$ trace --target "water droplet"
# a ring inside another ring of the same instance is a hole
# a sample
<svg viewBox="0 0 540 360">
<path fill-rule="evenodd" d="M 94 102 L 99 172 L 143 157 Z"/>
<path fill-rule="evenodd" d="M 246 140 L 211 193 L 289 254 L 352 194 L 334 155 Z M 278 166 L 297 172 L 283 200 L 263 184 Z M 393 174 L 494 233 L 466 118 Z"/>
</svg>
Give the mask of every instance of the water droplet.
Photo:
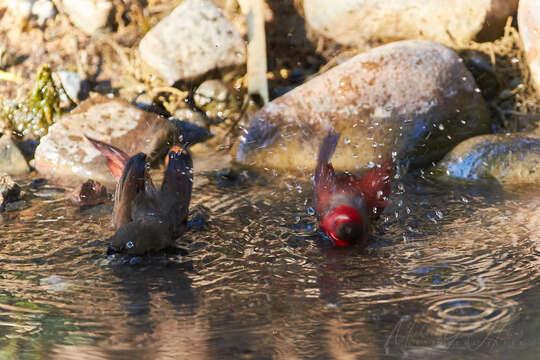
<svg viewBox="0 0 540 360">
<path fill-rule="evenodd" d="M 368 167 L 371 168 L 373 168 L 375 165 L 375 163 L 371 161 L 368 163 Z"/>
<path fill-rule="evenodd" d="M 346 145 L 350 144 L 351 140 L 348 138 L 344 138 L 344 142 Z"/>
<path fill-rule="evenodd" d="M 315 213 L 315 209 L 313 207 L 309 207 L 307 210 L 308 215 L 313 216 Z"/>
<path fill-rule="evenodd" d="M 443 124 L 439 124 L 439 127 L 438 125 L 439 130 L 443 131 L 444 129 L 445 131 L 445 126 Z"/>
<path fill-rule="evenodd" d="M 126 243 L 126 247 L 129 249 L 133 248 L 134 246 L 133 242 L 131 241 L 130 241 Z"/>
</svg>

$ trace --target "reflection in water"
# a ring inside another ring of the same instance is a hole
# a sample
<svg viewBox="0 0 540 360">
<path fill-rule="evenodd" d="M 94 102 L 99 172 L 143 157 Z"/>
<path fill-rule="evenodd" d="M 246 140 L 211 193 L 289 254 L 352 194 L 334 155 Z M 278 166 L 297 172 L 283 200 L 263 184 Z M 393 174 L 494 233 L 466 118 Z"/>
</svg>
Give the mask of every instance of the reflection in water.
<svg viewBox="0 0 540 360">
<path fill-rule="evenodd" d="M 540 296 L 538 289 L 540 198 L 486 192 L 473 188 L 451 190 L 421 179 L 405 179 L 398 189 L 384 221 L 377 225 L 374 242 L 368 249 L 334 249 L 316 229 L 316 219 L 311 210 L 311 185 L 286 178 L 275 184 L 248 180 L 232 184 L 218 183 L 212 177 L 199 177 L 194 194 L 194 227 L 178 243 L 182 249 L 140 258 L 105 257 L 106 238 L 114 232 L 110 223 L 111 203 L 82 211 L 69 207 L 63 191 L 49 187 L 29 191 L 39 193 L 23 210 L 0 214 L 0 359 L 181 359 L 300 359 L 313 358 L 336 359 L 379 358 L 387 355 L 411 358 L 447 357 L 470 358 L 507 351 L 522 338 L 524 358 L 533 356 L 540 347 L 536 334 L 539 324 L 535 306 Z"/>
</svg>

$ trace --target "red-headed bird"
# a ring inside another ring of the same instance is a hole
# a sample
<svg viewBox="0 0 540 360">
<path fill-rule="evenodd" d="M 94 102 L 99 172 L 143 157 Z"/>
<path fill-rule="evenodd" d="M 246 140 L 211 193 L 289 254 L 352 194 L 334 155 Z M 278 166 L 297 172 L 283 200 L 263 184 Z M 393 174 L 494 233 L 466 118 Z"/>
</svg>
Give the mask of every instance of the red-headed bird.
<svg viewBox="0 0 540 360">
<path fill-rule="evenodd" d="M 118 148 L 96 140 L 86 137 L 90 143 L 106 157 L 109 169 L 117 182 L 114 202 L 113 217 L 113 222 L 116 232 L 111 238 L 110 251 L 127 253 L 131 255 L 141 255 L 148 252 L 160 250 L 174 245 L 176 239 L 186 231 L 189 205 L 192 190 L 193 178 L 193 166 L 191 157 L 187 149 L 181 149 L 177 146 L 172 147 L 168 152 L 166 168 L 162 185 L 160 191 L 154 186 L 147 170 L 146 157 L 145 153 L 139 153 L 131 157 Z"/>
<path fill-rule="evenodd" d="M 371 222 L 377 219 L 388 204 L 388 199 L 391 189 L 390 181 L 393 173 L 393 160 L 387 160 L 379 167 L 375 167 L 363 176 L 359 178 L 351 174 L 336 174 L 330 161 L 335 151 L 340 134 L 329 132 L 321 144 L 314 176 L 314 203 L 320 219 L 320 228 L 329 236 L 336 246 L 345 246 L 360 242 L 364 247 L 367 243 Z"/>
</svg>

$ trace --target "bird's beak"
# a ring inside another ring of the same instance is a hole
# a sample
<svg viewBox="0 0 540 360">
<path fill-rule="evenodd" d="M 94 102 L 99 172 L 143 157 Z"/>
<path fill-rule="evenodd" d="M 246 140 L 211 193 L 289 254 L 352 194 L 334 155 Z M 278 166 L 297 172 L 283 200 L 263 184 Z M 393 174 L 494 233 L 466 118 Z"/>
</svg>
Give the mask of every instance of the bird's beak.
<svg viewBox="0 0 540 360">
<path fill-rule="evenodd" d="M 363 242 L 365 240 L 366 234 L 363 224 L 359 224 L 350 222 L 344 222 L 339 224 L 337 228 L 336 234 L 338 238 L 349 245 Z"/>
</svg>

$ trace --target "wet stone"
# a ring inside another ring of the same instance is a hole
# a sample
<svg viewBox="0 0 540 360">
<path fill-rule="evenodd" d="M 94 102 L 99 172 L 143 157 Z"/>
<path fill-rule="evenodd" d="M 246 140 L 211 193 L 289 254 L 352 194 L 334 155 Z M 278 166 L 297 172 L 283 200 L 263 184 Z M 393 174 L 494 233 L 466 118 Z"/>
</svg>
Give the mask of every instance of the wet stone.
<svg viewBox="0 0 540 360">
<path fill-rule="evenodd" d="M 175 119 L 174 118 L 170 120 L 178 130 L 181 135 L 182 133 L 182 141 L 183 143 L 192 145 L 198 143 L 203 142 L 212 137 L 212 135 L 206 127 L 202 127 L 194 123 L 186 121 Z"/>
<path fill-rule="evenodd" d="M 106 188 L 98 182 L 90 179 L 85 182 L 77 187 L 72 193 L 70 199 L 73 205 L 80 207 L 85 207 L 97 205 L 102 203 L 108 200 L 108 196 Z"/>
<path fill-rule="evenodd" d="M 252 117 L 246 135 L 242 136 L 236 160 L 253 166 L 288 169 L 313 169 L 321 140 L 330 127 L 343 134 L 332 161 L 335 167 L 342 170 L 350 170 L 372 166 L 392 157 L 410 160 L 412 167 L 423 166 L 441 158 L 457 144 L 468 137 L 491 132 L 488 110 L 472 76 L 454 51 L 432 41 L 410 40 L 385 45 L 356 56 L 311 80 L 269 103 Z"/>
<path fill-rule="evenodd" d="M 236 98 L 232 92 L 226 84 L 219 80 L 207 80 L 198 87 L 193 96 L 194 101 L 198 108 L 204 111 L 207 117 L 211 118 L 215 121 L 219 122 L 237 111 L 239 106 Z"/>
<path fill-rule="evenodd" d="M 92 179 L 104 184 L 114 184 L 114 180 L 108 170 L 106 160 L 83 136 L 87 136 L 112 145 L 119 148 L 130 155 L 142 152 L 146 153 L 150 160 L 155 159 L 173 140 L 178 134 L 176 127 L 168 120 L 157 115 L 143 111 L 124 101 L 103 96 L 95 96 L 83 102 L 74 110 L 49 128 L 49 134 L 42 138 L 35 154 L 34 167 L 45 177 L 59 184 L 76 186 L 87 179 Z"/>
<path fill-rule="evenodd" d="M 320 0 L 304 0 L 304 10 L 307 23 L 317 32 L 342 44 L 371 47 L 375 44 L 385 43 L 398 40 L 418 39 L 433 40 L 450 46 L 463 45 L 472 40 L 486 41 L 493 40 L 502 35 L 507 18 L 515 14 L 519 0 L 480 0 L 476 1 L 458 0 L 450 0 L 442 3 L 438 0 L 338 0 L 334 1 Z"/>
<path fill-rule="evenodd" d="M 463 142 L 445 156 L 435 169 L 437 173 L 445 177 L 460 179 L 473 182 L 494 183 L 505 185 L 529 184 L 533 183 L 540 184 L 540 137 L 536 135 L 518 133 L 516 134 L 493 134 L 474 137 Z"/>
<path fill-rule="evenodd" d="M 149 65 L 160 73 L 163 78 L 172 85 L 175 81 L 192 79 L 218 68 L 225 68 L 245 64 L 246 47 L 241 35 L 224 16 L 221 10 L 208 0 L 185 0 L 170 14 L 150 30 L 141 41 L 139 47 L 142 59 Z"/>
<path fill-rule="evenodd" d="M 208 128 L 209 124 L 209 120 L 207 119 L 205 115 L 198 111 L 193 110 L 188 108 L 182 108 L 174 112 L 173 117 L 178 120 L 191 123 L 203 128 Z"/>
<path fill-rule="evenodd" d="M 518 22 L 520 34 L 525 51 L 527 61 L 531 72 L 531 76 L 536 87 L 538 93 L 540 96 L 540 3 L 536 0 L 521 0 L 519 4 L 518 17 Z"/>
<path fill-rule="evenodd" d="M 31 170 L 30 169 L 26 161 L 24 156 L 19 149 L 16 144 L 11 138 L 9 134 L 4 134 L 0 139 L 0 173 L 8 174 L 13 175 L 19 175 L 27 173 Z"/>
<path fill-rule="evenodd" d="M 19 201 L 21 197 L 22 193 L 20 186 L 16 183 L 15 183 L 11 177 L 7 175 L 2 175 L 4 176 L 0 176 L 0 211 L 3 211 L 9 203 L 14 203 Z"/>
<path fill-rule="evenodd" d="M 89 35 L 96 33 L 97 31 L 106 27 L 109 21 L 113 7 L 112 1 L 108 0 L 63 0 L 63 6 L 73 24 Z"/>
<path fill-rule="evenodd" d="M 498 95 L 500 88 L 500 83 L 491 62 L 490 56 L 485 53 L 473 50 L 464 50 L 459 52 L 460 57 L 462 58 L 466 67 L 472 74 L 483 96 L 487 100 L 492 100 Z"/>
<path fill-rule="evenodd" d="M 39 140 L 30 139 L 26 139 L 28 140 L 23 140 L 18 143 L 18 147 L 22 154 L 25 158 L 28 161 L 32 160 L 34 157 L 35 152 L 39 144 Z"/>
</svg>

